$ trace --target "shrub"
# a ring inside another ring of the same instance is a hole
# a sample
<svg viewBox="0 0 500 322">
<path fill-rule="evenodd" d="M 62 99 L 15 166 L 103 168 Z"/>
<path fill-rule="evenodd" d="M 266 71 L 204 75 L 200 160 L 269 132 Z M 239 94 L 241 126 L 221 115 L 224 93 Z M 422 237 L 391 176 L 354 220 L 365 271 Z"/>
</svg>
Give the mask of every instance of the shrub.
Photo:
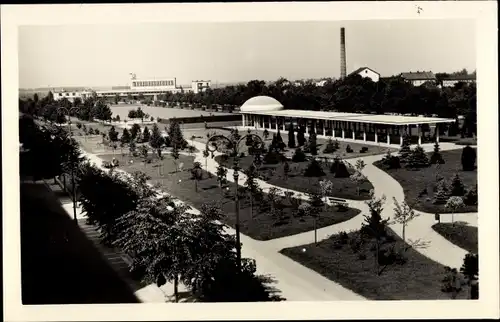
<svg viewBox="0 0 500 322">
<path fill-rule="evenodd" d="M 301 126 L 299 126 L 299 128 L 297 132 L 297 140 L 298 146 L 303 146 L 305 143 L 306 142 L 304 134 L 304 128 Z"/>
<path fill-rule="evenodd" d="M 347 244 L 349 240 L 349 238 L 348 234 L 344 231 L 343 231 L 338 234 L 338 240 L 343 244 Z"/>
<path fill-rule="evenodd" d="M 398 156 L 392 156 L 390 152 L 388 151 L 386 155 L 381 161 L 382 164 L 385 168 L 390 169 L 396 169 L 401 168 L 400 160 Z"/>
<path fill-rule="evenodd" d="M 359 253 L 358 255 L 358 259 L 361 260 L 366 260 L 367 258 L 366 254 L 362 253 Z"/>
<path fill-rule="evenodd" d="M 440 152 L 439 143 L 437 142 L 435 142 L 433 154 L 431 155 L 430 162 L 432 164 L 444 164 L 445 162 Z"/>
<path fill-rule="evenodd" d="M 346 178 L 350 176 L 350 174 L 344 162 L 338 158 L 336 158 L 332 163 L 330 167 L 330 172 L 335 174 L 335 177 L 338 178 Z"/>
<path fill-rule="evenodd" d="M 410 143 L 410 139 L 409 135 L 405 134 L 403 137 L 403 141 L 399 152 L 400 162 L 403 163 L 407 162 L 408 159 L 411 154 Z"/>
<path fill-rule="evenodd" d="M 292 161 L 295 162 L 302 162 L 306 161 L 306 156 L 304 152 L 303 152 L 301 148 L 297 148 L 294 153 L 292 157 Z"/>
<path fill-rule="evenodd" d="M 328 154 L 335 152 L 338 149 L 336 149 L 333 141 L 329 138 L 323 151 L 323 153 Z"/>
<path fill-rule="evenodd" d="M 473 148 L 468 145 L 467 146 L 463 148 L 462 153 L 461 160 L 462 166 L 464 171 L 473 171 L 475 168 L 476 156 L 476 152 Z"/>
<path fill-rule="evenodd" d="M 407 161 L 406 167 L 415 169 L 428 167 L 430 164 L 427 156 L 425 152 L 421 146 L 417 146 L 416 148 L 411 151 L 410 155 L 406 158 L 406 163 Z"/>
<path fill-rule="evenodd" d="M 478 202 L 477 185 L 476 183 L 475 187 L 467 191 L 467 192 L 464 197 L 464 202 L 465 204 L 470 206 L 477 205 Z"/>
<path fill-rule="evenodd" d="M 452 179 L 451 186 L 451 196 L 464 196 L 465 192 L 465 189 L 462 181 L 460 177 L 457 172 Z"/>
<path fill-rule="evenodd" d="M 351 145 L 347 145 L 346 148 L 346 152 L 348 153 L 352 153 L 353 151 L 351 147 L 349 146 Z"/>
<path fill-rule="evenodd" d="M 433 203 L 438 205 L 442 204 L 446 204 L 447 201 L 450 196 L 450 194 L 449 190 L 446 186 L 446 184 L 444 180 L 440 180 L 437 185 L 436 192 L 435 191 Z"/>
<path fill-rule="evenodd" d="M 325 174 L 320 163 L 317 160 L 313 159 L 312 159 L 308 165 L 304 172 L 304 176 L 309 177 L 317 177 L 324 176 Z"/>
<path fill-rule="evenodd" d="M 368 152 L 368 147 L 363 147 L 360 149 L 360 153 L 364 153 Z"/>
<path fill-rule="evenodd" d="M 263 161 L 266 164 L 277 164 L 284 160 L 284 156 L 277 152 L 273 151 L 268 151 L 265 155 Z"/>
</svg>

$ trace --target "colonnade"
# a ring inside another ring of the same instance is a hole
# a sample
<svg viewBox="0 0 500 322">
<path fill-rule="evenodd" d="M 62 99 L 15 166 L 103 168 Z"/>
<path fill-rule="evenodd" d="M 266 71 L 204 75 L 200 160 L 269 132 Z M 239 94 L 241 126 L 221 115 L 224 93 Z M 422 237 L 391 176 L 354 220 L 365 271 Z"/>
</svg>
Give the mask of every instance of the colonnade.
<svg viewBox="0 0 500 322">
<path fill-rule="evenodd" d="M 266 129 L 273 132 L 282 131 L 288 131 L 289 125 L 293 122 L 295 133 L 301 125 L 305 130 L 305 136 L 309 135 L 311 128 L 314 128 L 318 137 L 341 139 L 346 140 L 357 140 L 365 142 L 370 142 L 392 144 L 402 144 L 404 134 L 407 133 L 418 141 L 414 143 L 422 144 L 422 124 L 400 124 L 396 125 L 390 124 L 379 124 L 341 120 L 310 119 L 295 117 L 278 117 L 265 115 L 251 114 L 242 114 L 242 125 L 245 127 L 253 127 L 256 129 Z M 430 132 L 434 134 L 437 142 L 439 142 L 439 132 L 437 124 L 429 124 Z"/>
</svg>

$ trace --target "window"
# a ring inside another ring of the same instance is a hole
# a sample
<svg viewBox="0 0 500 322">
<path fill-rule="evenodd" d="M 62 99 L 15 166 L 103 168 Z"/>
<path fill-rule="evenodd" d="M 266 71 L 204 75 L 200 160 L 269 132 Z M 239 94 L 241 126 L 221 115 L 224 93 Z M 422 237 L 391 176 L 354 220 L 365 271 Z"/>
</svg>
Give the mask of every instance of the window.
<svg viewBox="0 0 500 322">
<path fill-rule="evenodd" d="M 133 87 L 136 87 L 136 82 L 133 82 Z"/>
<path fill-rule="evenodd" d="M 74 96 L 76 96 L 76 93 L 71 94 Z"/>
<path fill-rule="evenodd" d="M 59 93 L 59 97 L 63 96 L 62 95 L 62 93 Z"/>
<path fill-rule="evenodd" d="M 69 96 L 69 93 L 65 93 L 65 96 Z"/>
</svg>

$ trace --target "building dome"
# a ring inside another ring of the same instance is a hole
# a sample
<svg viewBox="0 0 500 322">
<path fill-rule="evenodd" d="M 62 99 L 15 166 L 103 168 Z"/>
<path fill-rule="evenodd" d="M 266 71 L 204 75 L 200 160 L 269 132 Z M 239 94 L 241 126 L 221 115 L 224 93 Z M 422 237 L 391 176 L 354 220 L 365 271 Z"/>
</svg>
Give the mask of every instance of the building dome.
<svg viewBox="0 0 500 322">
<path fill-rule="evenodd" d="M 267 96 L 256 96 L 249 99 L 240 107 L 240 111 L 243 112 L 269 111 L 274 111 L 281 110 L 285 107 L 277 100 L 271 97 Z"/>
</svg>

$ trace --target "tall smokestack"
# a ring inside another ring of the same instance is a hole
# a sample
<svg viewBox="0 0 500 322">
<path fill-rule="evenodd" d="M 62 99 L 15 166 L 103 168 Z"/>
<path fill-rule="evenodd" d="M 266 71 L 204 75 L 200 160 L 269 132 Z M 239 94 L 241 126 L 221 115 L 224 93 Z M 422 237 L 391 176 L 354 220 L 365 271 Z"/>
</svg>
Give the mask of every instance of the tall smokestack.
<svg viewBox="0 0 500 322">
<path fill-rule="evenodd" d="M 341 79 L 345 78 L 346 76 L 346 59 L 345 40 L 345 29 L 343 26 L 340 31 L 341 43 Z"/>
</svg>

